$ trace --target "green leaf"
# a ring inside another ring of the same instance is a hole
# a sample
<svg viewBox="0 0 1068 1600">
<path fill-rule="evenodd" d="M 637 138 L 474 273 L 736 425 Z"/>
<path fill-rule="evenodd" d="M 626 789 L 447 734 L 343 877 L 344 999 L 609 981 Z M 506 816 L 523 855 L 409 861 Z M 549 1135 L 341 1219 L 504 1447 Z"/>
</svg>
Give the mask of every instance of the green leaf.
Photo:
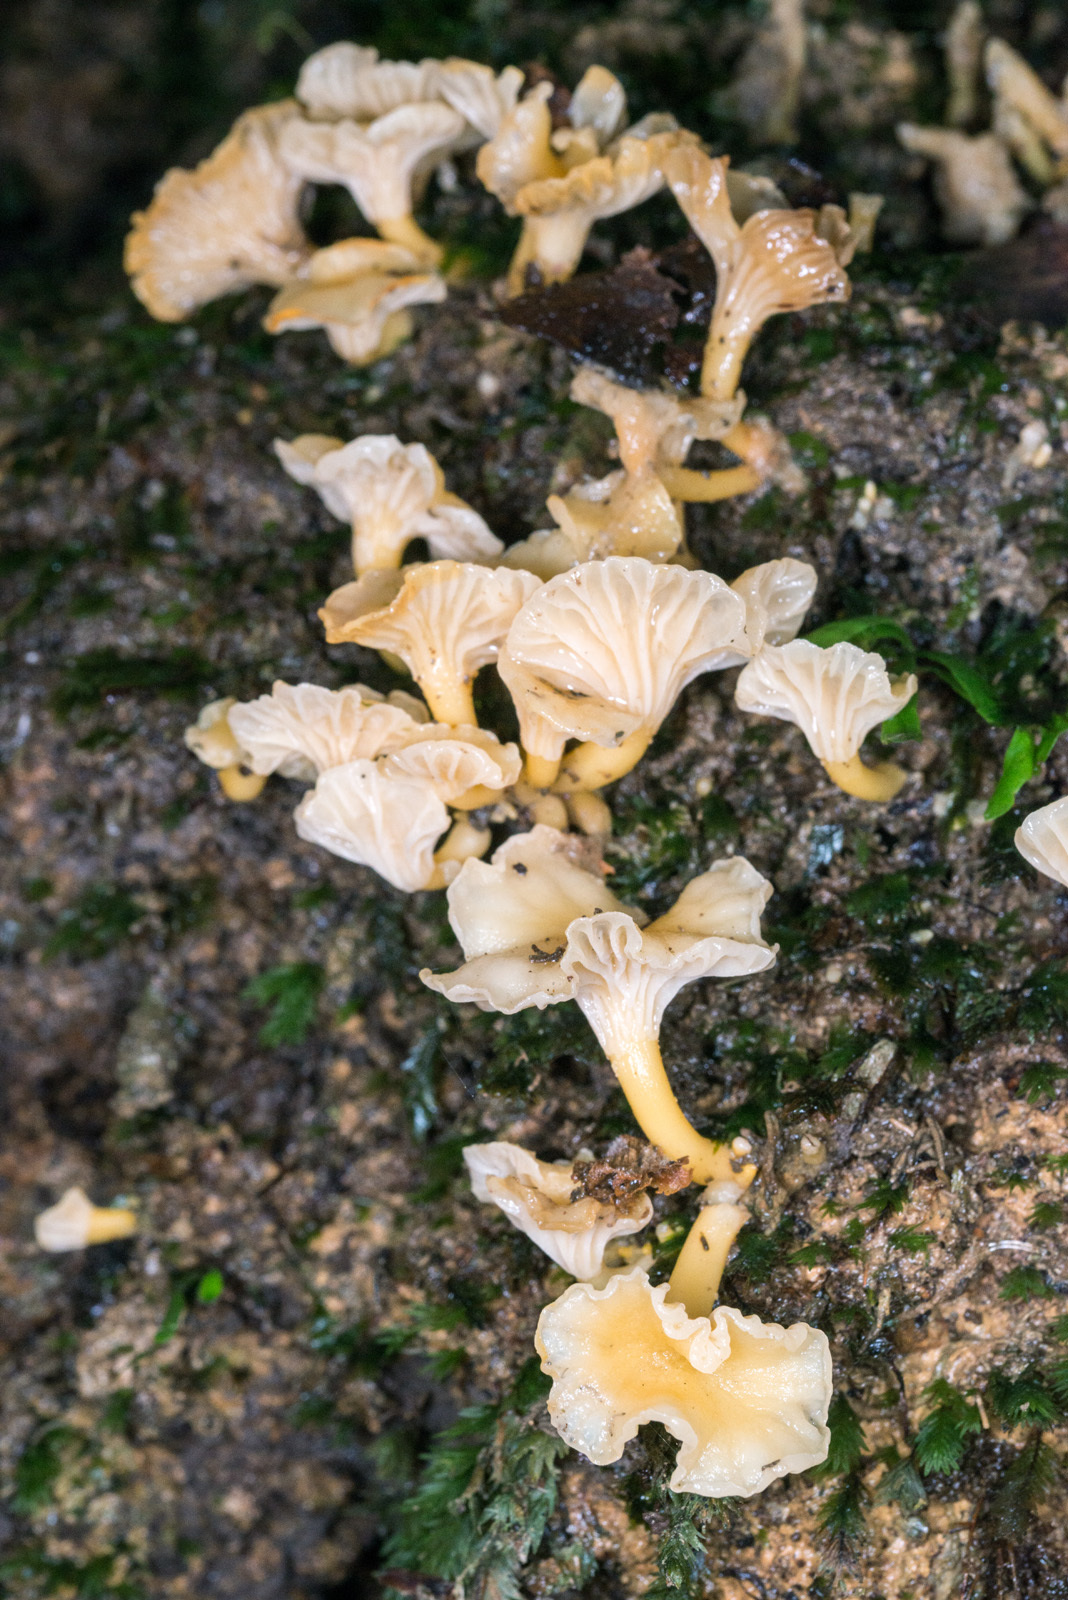
<svg viewBox="0 0 1068 1600">
<path fill-rule="evenodd" d="M 854 1411 L 845 1395 L 839 1392 L 833 1396 L 828 1416 L 828 1424 L 831 1434 L 829 1450 L 825 1462 L 815 1469 L 813 1475 L 822 1478 L 850 1472 L 858 1466 L 863 1455 L 865 1443 L 862 1423 Z"/>
<path fill-rule="evenodd" d="M 904 707 L 892 717 L 883 722 L 880 732 L 880 738 L 884 743 L 891 744 L 922 739 L 923 735 L 918 713 L 918 695 L 913 695 Z"/>
<path fill-rule="evenodd" d="M 923 1421 L 917 1433 L 913 1456 L 924 1473 L 947 1473 L 955 1471 L 960 1465 L 968 1436 L 982 1431 L 981 1415 L 977 1406 L 970 1401 L 954 1386 L 944 1379 L 936 1379 L 924 1390 L 925 1398 L 935 1403 Z"/>
<path fill-rule="evenodd" d="M 212 1304 L 220 1298 L 224 1290 L 224 1280 L 222 1272 L 214 1268 L 203 1275 L 197 1284 L 196 1293 L 196 1298 L 199 1303 L 205 1305 Z"/>
<path fill-rule="evenodd" d="M 994 820 L 1010 810 L 1020 789 L 1036 772 L 1036 750 L 1034 734 L 1030 728 L 1018 727 L 1012 733 L 1004 757 L 1001 776 L 986 808 L 985 816 L 987 820 Z"/>
<path fill-rule="evenodd" d="M 1033 1266 L 1024 1265 L 1015 1267 L 1008 1272 L 1002 1281 L 999 1293 L 999 1299 L 1011 1302 L 1050 1297 L 1054 1292 L 1043 1273 Z"/>
<path fill-rule="evenodd" d="M 1005 720 L 1000 701 L 989 680 L 979 668 L 959 657 L 942 652 L 924 651 L 921 657 L 921 665 L 931 670 L 972 706 L 986 722 L 997 725 Z"/>
<path fill-rule="evenodd" d="M 826 648 L 840 642 L 856 643 L 860 648 L 871 649 L 881 641 L 892 640 L 911 655 L 913 650 L 911 637 L 903 626 L 892 619 L 875 615 L 842 619 L 821 626 L 806 636 L 808 642 Z"/>
<path fill-rule="evenodd" d="M 261 1042 L 269 1046 L 302 1043 L 314 1025 L 320 992 L 326 979 L 324 969 L 317 963 L 306 962 L 280 965 L 268 970 L 250 982 L 241 997 L 272 1008 L 270 1014 L 259 1035 Z"/>
</svg>

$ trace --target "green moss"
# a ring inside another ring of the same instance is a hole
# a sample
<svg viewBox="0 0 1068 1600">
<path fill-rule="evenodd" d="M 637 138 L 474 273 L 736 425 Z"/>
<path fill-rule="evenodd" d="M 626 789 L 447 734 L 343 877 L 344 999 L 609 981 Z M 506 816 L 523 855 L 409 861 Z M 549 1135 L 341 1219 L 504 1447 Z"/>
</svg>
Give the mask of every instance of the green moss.
<svg viewBox="0 0 1068 1600">
<path fill-rule="evenodd" d="M 62 957 L 74 960 L 98 959 L 119 946 L 130 934 L 134 926 L 144 914 L 141 905 L 118 884 L 97 884 L 89 886 L 80 893 L 74 905 L 61 913 L 54 929 L 44 946 L 43 953 L 46 960 Z"/>
<path fill-rule="evenodd" d="M 135 657 L 125 655 L 110 645 L 91 650 L 71 660 L 64 670 L 60 682 L 51 697 L 53 708 L 62 715 L 79 708 L 97 706 L 107 695 L 134 692 L 188 696 L 213 678 L 215 668 L 190 647 L 177 647 L 164 655 Z"/>
<path fill-rule="evenodd" d="M 969 1437 L 982 1432 L 982 1422 L 979 1408 L 946 1380 L 940 1378 L 932 1381 L 924 1390 L 924 1399 L 932 1405 L 917 1430 L 914 1448 L 916 1462 L 924 1473 L 947 1473 L 956 1471 L 962 1461 Z"/>
<path fill-rule="evenodd" d="M 261 1042 L 270 1046 L 302 1044 L 315 1024 L 320 994 L 325 982 L 325 972 L 321 965 L 311 962 L 282 964 L 268 970 L 246 985 L 242 998 L 270 1008 L 270 1015 L 258 1034 Z"/>
</svg>

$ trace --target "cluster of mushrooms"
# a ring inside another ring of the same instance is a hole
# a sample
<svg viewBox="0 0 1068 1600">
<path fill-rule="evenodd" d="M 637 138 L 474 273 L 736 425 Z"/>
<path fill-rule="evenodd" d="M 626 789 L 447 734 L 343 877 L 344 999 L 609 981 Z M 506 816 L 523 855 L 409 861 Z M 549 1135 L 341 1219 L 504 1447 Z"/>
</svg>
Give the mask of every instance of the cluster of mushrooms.
<svg viewBox="0 0 1068 1600">
<path fill-rule="evenodd" d="M 1014 237 L 1035 202 L 1017 173 L 1021 171 L 1041 195 L 1041 207 L 1059 223 L 1068 223 L 1068 94 L 1055 96 L 1028 64 L 1004 39 L 986 36 L 981 9 L 975 0 L 960 0 L 945 35 L 945 59 L 950 91 L 943 126 L 899 125 L 898 138 L 906 150 L 933 163 L 935 195 L 942 212 L 944 235 L 955 244 L 996 246 Z M 984 117 L 982 90 L 984 80 L 989 99 L 989 127 L 981 127 Z"/>
<path fill-rule="evenodd" d="M 773 887 L 741 856 L 715 861 L 653 922 L 611 892 L 602 853 L 612 820 L 601 792 L 637 765 L 683 688 L 700 674 L 741 667 L 734 698 L 740 710 L 796 723 L 832 782 L 859 799 L 888 802 L 907 777 L 898 766 L 861 760 L 864 737 L 912 699 L 916 678 L 890 679 L 883 658 L 844 642 L 825 649 L 797 637 L 817 587 L 814 568 L 791 558 L 764 563 L 729 583 L 697 567 L 686 547 L 683 507 L 797 479 L 783 440 L 767 423 L 743 420 L 742 364 L 754 336 L 772 314 L 848 297 L 847 264 L 858 237 L 840 207 L 792 211 L 770 183 L 737 175 L 666 114 L 627 127 L 625 95 L 611 72 L 593 66 L 571 94 L 469 61 L 379 62 L 376 52 L 340 42 L 305 62 L 294 99 L 250 111 L 195 172 L 168 172 L 126 244 L 135 291 L 155 316 L 176 321 L 215 296 L 258 282 L 278 288 L 265 322 L 272 332 L 319 326 L 347 361 L 374 361 L 412 332 L 411 307 L 445 297 L 439 249 L 413 221 L 413 204 L 431 173 L 477 147 L 477 176 L 523 224 L 506 292 L 564 279 L 576 269 L 591 225 L 668 187 L 714 260 L 717 286 L 698 392 L 630 389 L 590 366 L 575 375 L 572 398 L 609 416 L 616 430 L 620 469 L 547 502 L 554 524 L 506 548 L 476 511 L 451 492 L 427 448 L 389 436 L 305 436 L 275 444 L 284 469 L 351 527 L 354 578 L 329 596 L 320 612 L 328 642 L 378 649 L 421 693 L 276 682 L 270 695 L 208 704 L 185 739 L 233 801 L 253 801 L 273 774 L 306 786 L 294 813 L 298 835 L 410 892 L 444 888 L 463 964 L 422 980 L 447 998 L 504 1014 L 574 1001 L 587 1017 L 650 1147 L 649 1160 L 602 1162 L 604 1182 L 504 1141 L 467 1146 L 471 1186 L 577 1281 L 542 1312 L 535 1342 L 552 1385 L 549 1412 L 560 1436 L 598 1465 L 617 1460 L 642 1423 L 659 1420 L 681 1444 L 671 1486 L 705 1496 L 746 1496 L 826 1458 L 832 1369 L 826 1335 L 802 1322 L 786 1329 L 715 1303 L 755 1170 L 745 1139 L 724 1146 L 699 1134 L 677 1103 L 658 1043 L 665 1007 L 693 980 L 738 980 L 774 965 L 759 919 Z M 632 1241 L 654 1219 L 651 1195 L 694 1183 L 703 1191 L 669 1283 L 651 1283 L 652 1251 Z M 378 235 L 312 249 L 300 225 L 302 197 L 314 183 L 344 183 Z M 516 706 L 519 746 L 478 725 L 474 677 L 492 663 Z M 694 440 L 721 440 L 740 465 L 703 473 L 684 465 Z M 402 564 L 413 540 L 426 541 L 431 560 Z"/>
</svg>

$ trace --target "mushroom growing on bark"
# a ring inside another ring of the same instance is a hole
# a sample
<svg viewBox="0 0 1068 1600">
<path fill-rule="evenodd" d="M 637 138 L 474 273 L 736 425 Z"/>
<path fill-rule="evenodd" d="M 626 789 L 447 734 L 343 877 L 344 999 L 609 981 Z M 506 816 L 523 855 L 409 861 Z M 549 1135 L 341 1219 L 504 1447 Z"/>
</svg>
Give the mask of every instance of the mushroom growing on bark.
<svg viewBox="0 0 1068 1600">
<path fill-rule="evenodd" d="M 603 1290 L 578 1282 L 541 1313 L 535 1340 L 543 1369 L 553 1380 L 548 1406 L 553 1425 L 564 1440 L 598 1466 L 616 1461 L 643 1424 L 657 1420 L 680 1442 L 670 1488 L 709 1497 L 752 1496 L 788 1473 L 806 1470 L 826 1459 L 831 1437 L 826 1424 L 833 1382 L 827 1336 L 803 1322 L 784 1328 L 725 1306 L 696 1317 L 672 1300 L 668 1283 L 653 1288 L 641 1267 L 613 1275 Z"/>
<path fill-rule="evenodd" d="M 552 838 L 552 830 L 540 828 L 505 844 L 488 863 L 465 864 L 448 890 L 449 917 L 466 959 L 457 971 L 441 975 L 421 972 L 422 981 L 452 1000 L 506 1013 L 575 999 L 588 1019 L 646 1137 L 672 1160 L 688 1160 L 696 1182 L 736 1178 L 729 1150 L 699 1135 L 682 1113 L 666 1075 L 659 1047 L 660 1022 L 669 1003 L 686 984 L 703 977 L 733 978 L 757 973 L 774 963 L 775 953 L 761 938 L 759 919 L 772 887 L 741 857 L 720 863 L 688 885 L 672 909 L 642 930 L 640 916 L 619 903 L 598 877 L 573 866 Z"/>
<path fill-rule="evenodd" d="M 925 127 L 904 123 L 897 127 L 898 140 L 907 151 L 933 162 L 935 170 L 933 188 L 941 213 L 943 234 L 951 243 L 996 246 L 1014 237 L 1031 203 L 1016 175 L 1008 151 L 997 134 L 984 133 L 972 136 L 951 128 Z"/>
<path fill-rule="evenodd" d="M 66 1191 L 58 1202 L 34 1218 L 34 1238 L 41 1249 L 55 1253 L 77 1250 L 91 1245 L 130 1237 L 136 1232 L 137 1220 L 133 1211 L 120 1207 L 99 1207 L 94 1205 L 79 1186 Z"/>
<path fill-rule="evenodd" d="M 245 803 L 258 797 L 266 781 L 266 775 L 258 775 L 250 770 L 247 756 L 229 724 L 229 712 L 238 704 L 234 696 L 211 702 L 202 709 L 195 723 L 184 730 L 185 745 L 200 760 L 218 773 L 220 784 L 227 799 Z"/>
<path fill-rule="evenodd" d="M 1037 871 L 1068 887 L 1068 797 L 1064 797 L 1029 814 L 1015 833 L 1014 842 L 1017 850 Z"/>
<path fill-rule="evenodd" d="M 498 1141 L 465 1146 L 463 1156 L 475 1195 L 482 1202 L 496 1205 L 510 1221 L 558 1265 L 578 1280 L 594 1280 L 603 1270 L 605 1249 L 613 1238 L 637 1233 L 653 1219 L 652 1201 L 643 1190 L 618 1203 L 583 1196 L 572 1199 L 575 1183 L 570 1162 L 552 1163 L 541 1161 L 516 1144 Z"/>
<path fill-rule="evenodd" d="M 412 334 L 414 325 L 410 309 L 414 305 L 440 302 L 447 296 L 444 280 L 431 271 L 408 249 L 383 240 L 355 238 L 341 241 L 315 252 L 280 289 L 264 319 L 264 327 L 272 334 L 322 328 L 335 352 L 353 365 L 366 365 L 389 353 Z"/>
<path fill-rule="evenodd" d="M 285 470 L 298 482 L 315 488 L 331 513 L 351 525 L 353 565 L 358 576 L 370 570 L 398 568 L 407 545 L 415 538 L 426 538 L 433 556 L 463 561 L 494 561 L 504 548 L 475 510 L 445 489 L 442 471 L 429 451 L 421 444 L 402 445 L 394 435 L 364 435 L 346 444 L 329 436 L 303 435 L 292 441 L 275 440 L 275 450 Z"/>
<path fill-rule="evenodd" d="M 333 593 L 321 613 L 330 643 L 350 642 L 390 652 L 403 660 L 422 690 L 435 718 L 446 724 L 476 724 L 472 693 L 476 672 L 494 660 L 516 614 L 540 583 L 532 574 L 453 561 L 438 561 L 405 569 L 397 591 L 390 595 L 375 571 Z"/>
<path fill-rule="evenodd" d="M 216 150 L 192 171 L 171 168 L 159 182 L 148 209 L 134 214 L 123 260 L 134 291 L 155 319 L 177 322 L 216 297 L 259 283 L 281 285 L 295 273 L 310 251 L 297 215 L 304 179 L 287 164 L 280 148 L 287 128 L 301 120 L 297 102 L 289 100 L 245 112 Z"/>
<path fill-rule="evenodd" d="M 891 681 L 882 657 L 842 641 L 826 649 L 798 639 L 782 646 L 767 645 L 742 669 L 734 696 L 741 710 L 779 718 L 799 726 L 834 784 L 857 798 L 886 802 L 898 793 L 908 774 L 891 761 L 869 768 L 861 761 L 859 751 L 864 739 L 877 725 L 900 712 L 916 692 L 918 679 L 912 673 Z"/>
<path fill-rule="evenodd" d="M 530 783 L 546 788 L 559 777 L 563 790 L 596 789 L 626 774 L 639 760 L 682 689 L 698 674 L 748 659 L 745 602 L 713 574 L 658 565 L 640 558 L 614 558 L 578 565 L 539 588 L 515 618 L 499 657 L 498 669 L 516 704 Z M 563 761 L 564 748 L 569 738 L 584 741 Z"/>
<path fill-rule="evenodd" d="M 1003 40 L 992 37 L 985 46 L 984 61 L 987 82 L 993 98 L 993 130 L 1012 151 L 1039 184 L 1046 186 L 1068 172 L 1068 108 L 1047 87 L 1025 60 Z"/>
</svg>

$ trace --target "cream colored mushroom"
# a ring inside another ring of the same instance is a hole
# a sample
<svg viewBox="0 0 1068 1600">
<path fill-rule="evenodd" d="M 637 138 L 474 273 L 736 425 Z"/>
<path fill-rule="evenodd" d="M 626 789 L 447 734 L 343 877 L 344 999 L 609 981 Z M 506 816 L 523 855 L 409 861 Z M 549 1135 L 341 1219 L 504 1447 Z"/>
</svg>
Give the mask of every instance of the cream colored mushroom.
<svg viewBox="0 0 1068 1600">
<path fill-rule="evenodd" d="M 295 481 L 315 488 L 331 513 L 351 524 L 353 565 L 359 576 L 373 569 L 398 568 L 408 542 L 425 537 L 434 556 L 465 561 L 493 561 L 503 548 L 476 511 L 446 489 L 440 467 L 423 444 L 402 445 L 394 435 L 364 435 L 346 444 L 326 436 L 303 435 L 291 442 L 275 440 L 275 449 L 284 468 Z"/>
<path fill-rule="evenodd" d="M 438 95 L 460 113 L 483 140 L 492 139 L 498 134 L 505 118 L 515 109 L 524 79 L 522 70 L 513 66 L 506 67 L 496 76 L 488 66 L 461 58 L 448 58 L 436 64 L 431 80 Z"/>
<path fill-rule="evenodd" d="M 747 657 L 744 601 L 712 574 L 656 565 L 641 558 L 611 558 L 578 566 L 539 588 L 515 618 L 500 654 L 498 669 L 516 704 L 529 779 L 536 787 L 547 787 L 559 776 L 565 789 L 596 789 L 628 772 L 640 758 L 683 687 L 701 673 Z M 561 758 L 568 739 L 585 741 L 568 756 L 561 774 Z"/>
<path fill-rule="evenodd" d="M 987 42 L 984 53 L 986 78 L 993 97 L 993 129 L 1013 151 L 1039 184 L 1047 185 L 1068 172 L 1068 108 L 1047 87 L 1022 57 L 1001 39 L 993 38 Z"/>
<path fill-rule="evenodd" d="M 274 773 L 310 782 L 327 769 L 358 759 L 374 759 L 436 734 L 422 707 L 408 696 L 408 704 L 395 705 L 359 683 L 336 690 L 310 684 L 290 685 L 276 680 L 270 693 L 247 703 L 230 702 L 229 723 L 246 765 L 263 778 Z"/>
<path fill-rule="evenodd" d="M 341 184 L 349 190 L 364 216 L 373 224 L 382 237 L 408 248 L 421 262 L 437 263 L 442 250 L 423 231 L 412 217 L 413 191 L 422 173 L 444 158 L 463 136 L 466 125 L 462 114 L 440 101 L 402 103 L 367 123 L 348 119 L 329 122 L 293 121 L 283 130 L 280 143 L 284 159 L 306 181 Z"/>
<path fill-rule="evenodd" d="M 264 327 L 272 334 L 322 328 L 335 352 L 353 365 L 366 365 L 388 354 L 413 333 L 411 306 L 441 302 L 448 293 L 443 279 L 431 272 L 407 249 L 384 240 L 356 238 L 345 240 L 315 252 L 280 290 L 264 318 Z"/>
<path fill-rule="evenodd" d="M 136 1233 L 137 1221 L 134 1211 L 120 1207 L 99 1207 L 94 1205 L 79 1186 L 66 1191 L 58 1202 L 34 1218 L 34 1234 L 38 1246 L 45 1251 L 56 1253 L 81 1249 L 91 1245 L 127 1238 Z"/>
<path fill-rule="evenodd" d="M 750 655 L 754 655 L 766 645 L 777 646 L 787 643 L 795 638 L 812 603 L 818 582 L 816 571 L 811 565 L 792 558 L 782 558 L 747 569 L 730 586 L 744 600 L 746 607 L 746 632 Z"/>
<path fill-rule="evenodd" d="M 434 79 L 437 63 L 428 60 L 420 63 L 381 61 L 377 49 L 339 41 L 316 52 L 305 60 L 298 77 L 295 95 L 313 119 L 325 121 L 348 119 L 370 121 L 400 107 L 435 97 Z"/>
<path fill-rule="evenodd" d="M 603 1290 L 576 1283 L 541 1314 L 534 1344 L 553 1383 L 548 1405 L 555 1429 L 568 1444 L 599 1466 L 617 1460 L 644 1423 L 660 1421 L 680 1444 L 670 1488 L 709 1497 L 752 1496 L 788 1473 L 806 1470 L 827 1458 L 830 1436 L 826 1423 L 833 1383 L 827 1336 L 803 1322 L 784 1328 L 721 1306 L 709 1316 L 689 1317 L 683 1306 L 668 1303 L 669 1285 L 652 1286 L 641 1268 L 614 1275 Z"/>
<path fill-rule="evenodd" d="M 494 660 L 515 616 L 540 583 L 532 574 L 450 561 L 439 561 L 407 568 L 400 588 L 388 604 L 382 604 L 382 587 L 373 573 L 333 593 L 321 613 L 330 643 L 349 642 L 391 652 L 404 662 L 421 688 L 437 721 L 452 724 L 476 724 L 471 689 L 478 670 Z"/>
<path fill-rule="evenodd" d="M 720 99 L 745 126 L 756 144 L 792 144 L 798 137 L 797 121 L 805 62 L 805 31 L 804 0 L 771 0 L 765 19 L 742 54 L 731 83 Z"/>
<path fill-rule="evenodd" d="M 235 735 L 229 721 L 229 712 L 238 704 L 234 696 L 211 702 L 202 709 L 195 723 L 184 730 L 184 742 L 196 757 L 217 772 L 223 792 L 233 801 L 245 802 L 255 799 L 261 792 L 267 779 L 248 770 L 247 756 Z"/>
<path fill-rule="evenodd" d="M 513 786 L 520 776 L 521 758 L 515 744 L 501 744 L 494 734 L 471 725 L 454 728 L 428 724 L 428 736 L 382 757 L 378 764 L 385 775 L 423 781 L 448 804 L 460 810 L 468 810 L 497 801 L 504 790 Z M 483 850 L 491 837 L 487 834 L 483 844 Z"/>
<path fill-rule="evenodd" d="M 1014 237 L 1031 202 L 1018 180 L 1003 142 L 992 132 L 971 136 L 952 129 L 901 124 L 896 131 L 903 148 L 935 163 L 934 191 L 942 216 L 942 231 L 949 242 L 994 246 Z"/>
<path fill-rule="evenodd" d="M 298 836 L 350 861 L 370 867 L 391 884 L 404 892 L 443 887 L 455 867 L 455 856 L 444 843 L 436 856 L 435 846 L 451 822 L 446 804 L 425 779 L 390 775 L 379 762 L 360 760 L 326 770 L 293 813 Z M 490 838 L 480 833 L 473 846 L 485 848 Z"/>
<path fill-rule="evenodd" d="M 1026 861 L 1039 872 L 1068 888 L 1068 798 L 1062 798 L 1029 814 L 1013 836 L 1016 848 Z"/>
<path fill-rule="evenodd" d="M 309 252 L 297 215 L 304 179 L 288 166 L 280 150 L 285 130 L 301 120 L 297 102 L 290 100 L 246 111 L 217 149 L 192 171 L 171 168 L 159 182 L 148 209 L 135 213 L 125 244 L 124 263 L 134 291 L 153 317 L 163 321 L 180 321 L 214 298 L 259 283 L 280 285 L 292 276 Z"/>
<path fill-rule="evenodd" d="M 702 977 L 730 978 L 753 974 L 773 964 L 775 953 L 761 938 L 759 919 L 771 887 L 742 857 L 720 863 L 690 883 L 671 910 L 641 931 L 639 915 L 620 904 L 595 875 L 574 867 L 550 841 L 553 829 L 537 829 L 497 851 L 491 864 L 466 863 L 448 891 L 449 918 L 466 958 L 460 969 L 440 976 L 422 971 L 421 980 L 449 999 L 507 1013 L 574 999 L 587 1017 L 645 1135 L 672 1160 L 688 1159 L 696 1182 L 736 1180 L 730 1151 L 698 1134 L 678 1106 L 660 1055 L 659 1032 L 665 1008 L 685 985 Z"/>
<path fill-rule="evenodd" d="M 522 292 L 529 268 L 534 270 L 540 283 L 558 283 L 569 279 L 577 268 L 594 222 L 636 207 L 664 187 L 664 158 L 680 143 L 695 137 L 676 131 L 654 134 L 647 138 L 624 135 L 603 154 L 597 154 L 557 176 L 549 176 L 527 183 L 514 198 L 513 210 L 525 219 L 521 239 L 509 271 L 509 290 L 513 295 Z"/>
<path fill-rule="evenodd" d="M 978 113 L 980 77 L 984 35 L 982 11 L 976 0 L 958 0 L 950 19 L 944 37 L 945 68 L 950 90 L 946 110 L 946 123 L 951 127 L 963 128 L 974 122 Z"/>
<path fill-rule="evenodd" d="M 556 1264 L 579 1280 L 592 1280 L 603 1271 L 605 1247 L 615 1238 L 637 1233 L 651 1221 L 654 1212 L 649 1195 L 642 1190 L 617 1206 L 589 1197 L 571 1199 L 575 1185 L 571 1162 L 545 1163 L 514 1143 L 498 1141 L 465 1146 L 463 1154 L 474 1194 L 481 1202 L 495 1205 Z"/>
<path fill-rule="evenodd" d="M 666 156 L 666 178 L 681 208 L 713 258 L 716 269 L 716 294 L 702 371 L 701 392 L 720 400 L 735 394 L 744 359 L 753 339 L 770 315 L 799 310 L 822 302 L 847 300 L 851 288 L 832 245 L 817 235 L 815 214 L 809 210 L 761 210 L 739 226 L 732 215 L 727 185 L 728 157 L 710 158 L 695 145 L 679 145 Z M 733 449 L 730 435 L 724 442 Z"/>
<path fill-rule="evenodd" d="M 782 719 L 798 726 L 834 783 L 857 798 L 886 802 L 894 797 L 908 776 L 899 766 L 887 762 L 870 769 L 860 760 L 859 749 L 866 735 L 885 720 L 900 712 L 916 692 L 918 679 L 912 673 L 891 681 L 882 658 L 843 641 L 825 649 L 797 639 L 782 646 L 766 646 L 742 669 L 734 696 L 740 709 Z"/>
</svg>

